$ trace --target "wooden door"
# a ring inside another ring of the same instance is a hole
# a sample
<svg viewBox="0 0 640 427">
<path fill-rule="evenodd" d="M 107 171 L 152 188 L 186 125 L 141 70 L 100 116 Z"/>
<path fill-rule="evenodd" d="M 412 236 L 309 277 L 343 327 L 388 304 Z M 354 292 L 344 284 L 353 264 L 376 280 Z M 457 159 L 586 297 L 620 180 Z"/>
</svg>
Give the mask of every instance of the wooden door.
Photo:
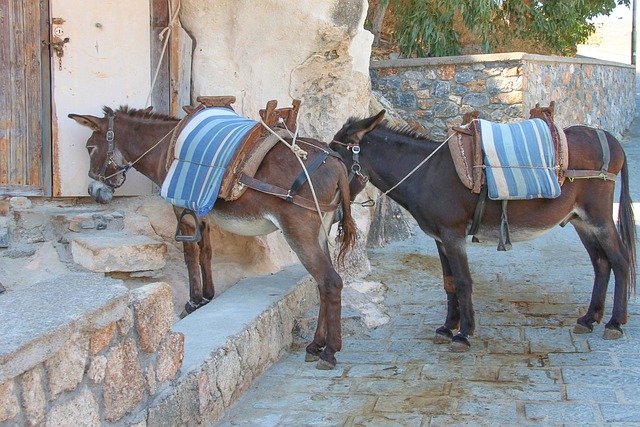
<svg viewBox="0 0 640 427">
<path fill-rule="evenodd" d="M 33 196 L 50 194 L 51 171 L 50 166 L 50 146 L 51 134 L 48 118 L 50 114 L 49 101 L 49 59 L 48 0 L 0 0 L 0 197 L 20 195 Z"/>
</svg>

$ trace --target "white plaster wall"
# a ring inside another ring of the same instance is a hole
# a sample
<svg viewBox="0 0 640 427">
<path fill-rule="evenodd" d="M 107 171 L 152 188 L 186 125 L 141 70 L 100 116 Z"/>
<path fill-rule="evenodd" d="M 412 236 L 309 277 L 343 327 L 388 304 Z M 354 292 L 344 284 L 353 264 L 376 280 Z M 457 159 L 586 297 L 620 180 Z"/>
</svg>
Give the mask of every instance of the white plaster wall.
<svg viewBox="0 0 640 427">
<path fill-rule="evenodd" d="M 303 100 L 299 117 L 301 135 L 329 140 L 349 116 L 367 114 L 370 92 L 368 66 L 373 36 L 363 28 L 368 2 L 364 0 L 306 0 L 302 1 L 268 0 L 182 0 L 180 17 L 183 26 L 194 40 L 192 98 L 202 95 L 234 95 L 237 99 L 235 110 L 246 117 L 257 118 L 259 109 L 264 108 L 268 100 L 275 99 L 281 107 L 289 106 L 294 98 Z"/>
</svg>

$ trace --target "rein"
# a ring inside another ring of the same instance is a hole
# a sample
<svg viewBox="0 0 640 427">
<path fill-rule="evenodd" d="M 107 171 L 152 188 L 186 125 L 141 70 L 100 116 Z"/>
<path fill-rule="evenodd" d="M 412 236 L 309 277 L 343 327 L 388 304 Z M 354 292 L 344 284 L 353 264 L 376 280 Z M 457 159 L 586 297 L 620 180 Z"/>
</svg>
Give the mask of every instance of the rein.
<svg viewBox="0 0 640 427">
<path fill-rule="evenodd" d="M 405 181 L 430 159 L 438 151 L 450 140 L 453 134 L 437 146 L 436 149 L 432 152 L 397 183 L 389 189 L 374 199 L 369 199 L 363 202 L 357 203 L 364 207 L 371 207 L 376 205 L 374 204 L 395 189 Z M 332 142 L 345 147 L 352 152 L 353 163 L 351 169 L 352 171 L 349 177 L 350 181 L 356 174 L 365 184 L 369 179 L 369 177 L 361 173 L 361 166 L 359 162 L 359 156 L 361 149 L 360 144 L 344 143 L 340 141 L 334 140 Z"/>
<path fill-rule="evenodd" d="M 114 124 L 115 114 L 109 114 L 109 120 L 108 129 L 106 133 L 106 139 L 108 146 L 107 156 L 98 176 L 96 176 L 97 180 L 116 189 L 122 186 L 126 181 L 126 172 L 134 166 L 137 162 L 154 149 L 170 135 L 172 134 L 180 122 L 179 122 L 165 135 L 162 138 L 133 161 L 123 165 L 118 164 L 113 157 L 115 150 L 115 139 Z M 122 173 L 123 178 L 122 182 L 115 185 L 108 184 L 106 181 Z M 104 175 L 109 164 L 112 164 L 117 171 L 107 176 Z"/>
</svg>

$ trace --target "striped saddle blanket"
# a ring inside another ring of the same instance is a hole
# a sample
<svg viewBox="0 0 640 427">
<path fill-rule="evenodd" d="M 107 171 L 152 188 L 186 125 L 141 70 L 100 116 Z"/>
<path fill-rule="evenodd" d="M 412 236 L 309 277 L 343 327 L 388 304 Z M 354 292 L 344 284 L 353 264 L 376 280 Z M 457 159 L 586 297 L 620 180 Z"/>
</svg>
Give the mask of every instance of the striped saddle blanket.
<svg viewBox="0 0 640 427">
<path fill-rule="evenodd" d="M 483 162 L 486 174 L 488 197 L 494 200 L 509 200 L 543 198 L 555 198 L 561 195 L 561 190 L 554 167 L 555 163 L 555 148 L 548 125 L 542 119 L 531 119 L 520 122 L 507 124 L 499 124 L 479 119 L 483 154 Z"/>
<path fill-rule="evenodd" d="M 160 193 L 162 197 L 173 205 L 191 209 L 199 216 L 205 216 L 212 208 L 217 198 L 225 171 L 235 152 L 245 136 L 258 122 L 240 116 L 231 110 L 224 108 L 213 107 L 203 109 L 192 116 L 182 129 L 176 140 L 174 152 L 174 159 L 162 186 Z"/>
</svg>

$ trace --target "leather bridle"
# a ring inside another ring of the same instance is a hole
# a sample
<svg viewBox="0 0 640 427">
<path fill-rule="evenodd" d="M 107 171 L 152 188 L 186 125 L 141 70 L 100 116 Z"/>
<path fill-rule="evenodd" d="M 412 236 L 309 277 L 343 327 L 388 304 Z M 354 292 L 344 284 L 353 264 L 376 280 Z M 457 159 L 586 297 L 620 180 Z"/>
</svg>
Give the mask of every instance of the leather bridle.
<svg viewBox="0 0 640 427">
<path fill-rule="evenodd" d="M 361 149 L 359 144 L 348 143 L 344 143 L 335 139 L 331 142 L 347 148 L 346 149 L 352 153 L 352 161 L 351 170 L 349 176 L 349 182 L 351 182 L 354 176 L 358 176 L 362 183 L 366 184 L 370 178 L 361 172 L 361 166 L 359 162 L 359 156 Z"/>
<path fill-rule="evenodd" d="M 114 189 L 121 187 L 126 182 L 126 172 L 131 168 L 131 164 L 122 165 L 118 164 L 114 158 L 115 148 L 115 141 L 114 124 L 115 114 L 110 113 L 108 117 L 108 129 L 106 133 L 106 140 L 108 145 L 106 158 L 98 174 L 94 174 L 90 170 L 89 174 L 90 178 L 100 182 Z M 118 183 L 113 184 L 108 181 L 113 177 L 120 174 L 122 175 L 122 181 Z M 109 166 L 113 167 L 117 171 L 107 176 L 105 176 L 107 170 Z"/>
</svg>

